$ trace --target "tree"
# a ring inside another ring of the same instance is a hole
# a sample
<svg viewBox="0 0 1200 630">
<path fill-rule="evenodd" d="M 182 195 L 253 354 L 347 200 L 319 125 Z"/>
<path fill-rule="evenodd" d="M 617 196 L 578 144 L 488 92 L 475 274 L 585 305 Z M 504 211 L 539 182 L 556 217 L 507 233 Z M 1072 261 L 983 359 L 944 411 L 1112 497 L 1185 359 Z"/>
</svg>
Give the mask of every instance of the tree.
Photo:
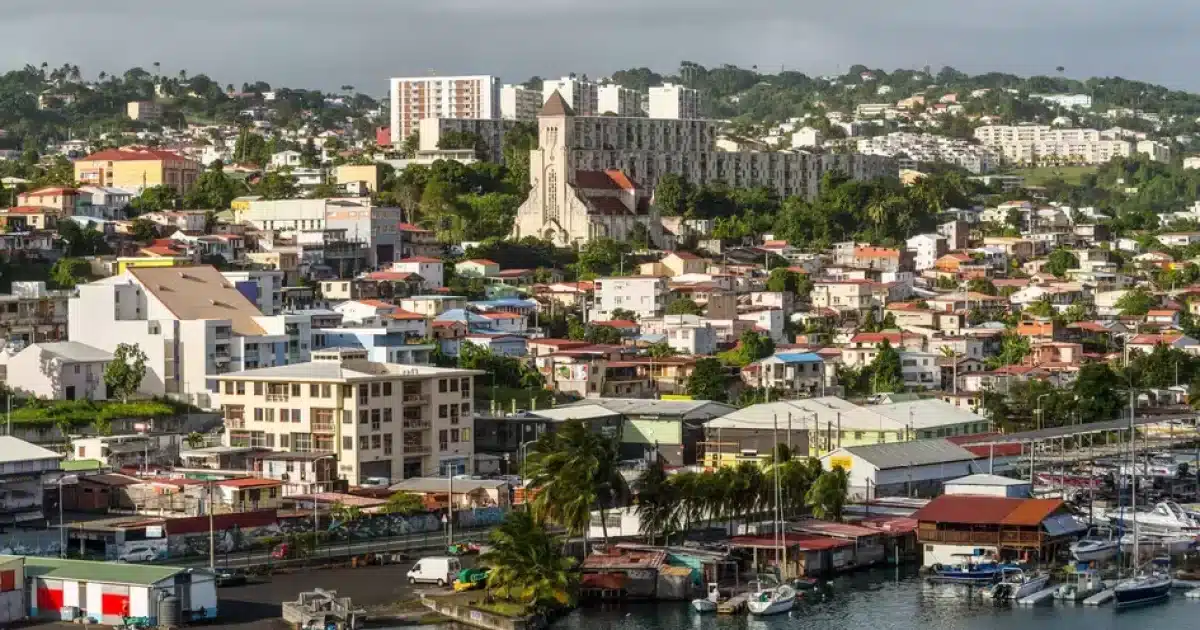
<svg viewBox="0 0 1200 630">
<path fill-rule="evenodd" d="M 1065 277 L 1067 271 L 1071 269 L 1077 269 L 1079 265 L 1078 257 L 1068 249 L 1064 248 L 1056 248 L 1048 257 L 1047 261 L 1043 267 L 1043 270 L 1057 277 Z"/>
<path fill-rule="evenodd" d="M 677 485 L 669 483 L 661 458 L 655 458 L 646 468 L 634 483 L 634 488 L 637 498 L 636 512 L 639 518 L 639 533 L 647 537 L 652 546 L 660 535 L 664 542 L 679 529 L 678 519 L 680 498 L 676 491 Z"/>
<path fill-rule="evenodd" d="M 1143 287 L 1135 287 L 1127 292 L 1118 299 L 1114 305 L 1122 315 L 1131 316 L 1144 316 L 1147 312 L 1155 307 L 1159 304 L 1159 299 Z"/>
<path fill-rule="evenodd" d="M 809 490 L 805 499 L 815 518 L 841 522 L 850 480 L 847 473 L 840 465 L 836 465 L 830 470 L 822 473 Z"/>
<path fill-rule="evenodd" d="M 228 209 L 233 199 L 238 196 L 239 191 L 235 186 L 233 180 L 225 175 L 223 171 L 223 163 L 216 159 L 208 169 L 199 176 L 194 184 L 183 197 L 182 206 L 186 209 Z"/>
<path fill-rule="evenodd" d="M 703 308 L 694 301 L 687 298 L 678 298 L 667 304 L 665 311 L 667 315 L 699 315 L 703 314 Z"/>
<path fill-rule="evenodd" d="M 870 366 L 873 391 L 878 392 L 900 392 L 904 390 L 904 382 L 901 362 L 899 354 L 891 345 L 888 340 L 884 339 L 877 348 L 878 353 Z"/>
<path fill-rule="evenodd" d="M 87 282 L 90 276 L 90 266 L 87 260 L 76 258 L 60 258 L 51 269 L 51 278 L 56 285 L 63 289 L 73 289 L 76 285 Z"/>
<path fill-rule="evenodd" d="M 146 244 L 158 238 L 157 226 L 152 221 L 142 218 L 137 218 L 132 221 L 130 228 L 131 236 L 137 241 L 141 243 Z"/>
<path fill-rule="evenodd" d="M 682 216 L 687 212 L 693 191 L 690 183 L 680 176 L 668 173 L 661 176 L 654 191 L 654 204 L 662 216 Z"/>
<path fill-rule="evenodd" d="M 994 369 L 1001 366 L 1018 364 L 1030 353 L 1030 339 L 1024 336 L 1008 333 L 1002 336 L 1001 352 L 996 356 L 987 358 L 985 362 L 989 369 Z"/>
<path fill-rule="evenodd" d="M 420 144 L 419 132 L 415 131 L 402 141 L 400 150 L 402 157 L 410 159 L 416 157 Z"/>
<path fill-rule="evenodd" d="M 673 356 L 677 353 L 675 349 L 670 346 L 667 342 L 663 341 L 649 345 L 646 349 L 647 355 L 653 358 L 663 358 Z"/>
<path fill-rule="evenodd" d="M 773 292 L 796 293 L 799 283 L 799 274 L 791 271 L 786 268 L 776 268 L 771 271 L 767 283 L 767 290 Z"/>
<path fill-rule="evenodd" d="M 406 516 L 423 512 L 427 509 L 421 497 L 415 494 L 401 491 L 395 493 L 390 496 L 383 508 L 384 513 L 405 515 Z"/>
<path fill-rule="evenodd" d="M 115 396 L 125 402 L 138 391 L 146 373 L 146 354 L 135 344 L 119 343 L 113 353 L 113 358 L 106 367 L 104 374 L 104 380 L 109 390 L 110 396 Z"/>
<path fill-rule="evenodd" d="M 687 394 L 695 399 L 723 402 L 728 399 L 728 375 L 721 362 L 713 358 L 701 358 L 698 359 L 691 375 L 688 379 L 686 388 Z"/>
<path fill-rule="evenodd" d="M 173 188 L 162 185 L 148 187 L 137 197 L 132 199 L 129 206 L 132 216 L 136 216 L 140 214 L 176 208 L 179 201 L 178 195 Z"/>
<path fill-rule="evenodd" d="M 1032 316 L 1046 318 L 1053 317 L 1056 311 L 1048 298 L 1043 298 L 1026 305 L 1021 311 Z"/>
<path fill-rule="evenodd" d="M 295 182 L 290 173 L 285 171 L 274 171 L 264 174 L 255 188 L 255 193 L 267 200 L 289 199 L 297 197 L 297 188 Z"/>
<path fill-rule="evenodd" d="M 719 358 L 726 364 L 744 367 L 754 362 L 773 354 L 775 348 L 774 343 L 769 336 L 758 333 L 752 330 L 747 330 L 742 333 L 737 345 L 734 349 L 720 354 Z"/>
<path fill-rule="evenodd" d="M 1127 404 L 1122 393 L 1113 386 L 1121 381 L 1107 363 L 1086 363 L 1081 368 L 1077 379 L 1072 388 L 1077 402 L 1077 409 L 1080 420 L 1084 422 L 1095 422 L 1115 419 Z"/>
<path fill-rule="evenodd" d="M 575 560 L 564 555 L 559 541 L 528 511 L 511 511 L 498 527 L 489 534 L 489 550 L 480 557 L 481 563 L 491 568 L 487 582 L 487 590 L 491 594 L 502 599 L 520 602 L 542 612 L 559 607 L 568 607 L 573 603 L 578 581 Z"/>
<path fill-rule="evenodd" d="M 630 310 L 621 308 L 616 308 L 611 311 L 610 314 L 611 319 L 616 320 L 637 321 L 637 314 Z"/>
<path fill-rule="evenodd" d="M 967 287 L 968 291 L 976 292 L 991 296 L 995 296 L 997 293 L 997 289 L 993 282 L 985 278 L 974 278 L 968 281 Z"/>
</svg>

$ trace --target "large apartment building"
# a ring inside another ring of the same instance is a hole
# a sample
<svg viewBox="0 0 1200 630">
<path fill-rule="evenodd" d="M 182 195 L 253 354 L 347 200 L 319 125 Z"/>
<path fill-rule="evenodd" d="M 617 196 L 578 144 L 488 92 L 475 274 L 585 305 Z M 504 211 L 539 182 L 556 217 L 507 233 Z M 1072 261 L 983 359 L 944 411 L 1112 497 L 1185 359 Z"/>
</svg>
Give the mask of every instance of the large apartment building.
<svg viewBox="0 0 1200 630">
<path fill-rule="evenodd" d="M 1138 153 L 1145 153 L 1155 160 L 1170 160 L 1170 150 L 1162 151 L 1164 145 L 1151 141 L 1136 142 L 1128 139 L 1113 137 L 1099 130 L 1082 128 L 1061 128 L 1042 125 L 985 125 L 975 129 L 975 136 L 982 144 L 996 148 L 1009 163 L 1026 164 L 1048 159 L 1066 162 L 1093 164 L 1105 163 L 1116 157 L 1130 157 Z"/>
<path fill-rule="evenodd" d="M 527 88 L 521 85 L 503 85 L 500 92 L 500 105 L 501 117 L 506 120 L 531 122 L 535 120 L 543 101 L 542 91 Z"/>
<path fill-rule="evenodd" d="M 669 83 L 659 86 L 650 87 L 648 91 L 648 114 L 649 118 L 674 119 L 697 119 L 702 118 L 704 114 L 699 90 Z"/>
<path fill-rule="evenodd" d="M 500 117 L 500 83 L 497 77 L 489 75 L 445 77 L 441 76 L 394 78 L 390 80 L 391 96 L 391 143 L 400 144 L 418 128 L 421 120 L 427 118 L 449 118 L 492 119 Z"/>
<path fill-rule="evenodd" d="M 577 78 L 573 76 L 569 76 L 556 80 L 544 80 L 543 85 L 543 103 L 547 102 L 557 92 L 572 110 L 581 116 L 596 116 L 603 112 L 599 110 L 599 85 L 585 78 Z"/>
<path fill-rule="evenodd" d="M 84 157 L 74 162 L 75 179 L 84 185 L 119 188 L 139 192 L 147 188 L 162 185 L 171 188 L 177 193 L 182 194 L 190 190 L 202 170 L 200 163 L 168 151 L 149 149 L 108 149 Z"/>
<path fill-rule="evenodd" d="M 592 320 L 605 320 L 611 318 L 613 311 L 620 309 L 631 311 L 641 319 L 661 316 L 664 312 L 669 291 L 667 278 L 655 276 L 630 276 L 625 277 L 597 278 L 595 282 L 596 307 L 591 316 Z"/>
<path fill-rule="evenodd" d="M 219 398 L 230 446 L 260 447 L 282 452 L 319 452 L 337 455 L 339 476 L 354 485 L 369 477 L 397 480 L 438 474 L 448 469 L 458 474 L 473 472 L 473 378 L 483 371 L 369 362 L 365 349 L 331 349 L 314 352 L 312 362 L 217 375 Z"/>
<path fill-rule="evenodd" d="M 400 226 L 403 216 L 401 208 L 373 206 L 369 197 L 356 198 L 257 200 L 249 202 L 249 209 L 235 211 L 236 221 L 249 223 L 260 229 L 315 235 L 328 231 L 343 235 L 347 241 L 362 244 L 366 249 L 367 266 L 374 267 L 388 264 L 397 259 L 403 238 Z"/>
<path fill-rule="evenodd" d="M 643 225 L 657 243 L 662 227 L 647 201 L 662 174 L 678 174 L 695 185 L 720 181 L 731 187 L 768 187 L 783 197 L 797 195 L 814 199 L 823 174 L 836 170 L 858 180 L 897 176 L 896 160 L 881 155 L 783 152 L 725 152 L 716 149 L 717 121 L 578 115 L 561 95 L 552 95 L 539 114 L 539 146 L 530 152 L 530 194 L 519 210 L 513 234 L 518 237 L 535 235 L 565 246 L 601 237 L 628 239 L 637 225 Z"/>
<path fill-rule="evenodd" d="M 146 395 L 175 397 L 210 408 L 214 375 L 247 369 L 308 361 L 312 334 L 310 319 L 300 315 L 263 316 L 257 307 L 223 275 L 210 265 L 189 267 L 129 268 L 121 274 L 77 287 L 78 296 L 70 300 L 68 333 L 70 338 L 112 353 L 120 343 L 135 344 L 146 356 L 146 373 L 139 391 Z"/>
<path fill-rule="evenodd" d="M 597 94 L 597 111 L 601 114 L 606 114 L 627 117 L 633 117 L 645 115 L 641 108 L 641 94 L 635 90 L 614 84 L 606 84 L 598 87 Z"/>
</svg>

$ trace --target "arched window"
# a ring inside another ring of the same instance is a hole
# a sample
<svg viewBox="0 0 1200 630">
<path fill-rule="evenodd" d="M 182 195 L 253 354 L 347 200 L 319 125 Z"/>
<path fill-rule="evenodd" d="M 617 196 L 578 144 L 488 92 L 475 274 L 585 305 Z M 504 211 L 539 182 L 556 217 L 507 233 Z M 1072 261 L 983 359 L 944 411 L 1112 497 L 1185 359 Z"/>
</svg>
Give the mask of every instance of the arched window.
<svg viewBox="0 0 1200 630">
<path fill-rule="evenodd" d="M 557 220 L 559 217 L 559 212 L 557 194 L 557 178 L 556 171 L 552 169 L 547 174 L 545 207 L 546 220 Z"/>
</svg>

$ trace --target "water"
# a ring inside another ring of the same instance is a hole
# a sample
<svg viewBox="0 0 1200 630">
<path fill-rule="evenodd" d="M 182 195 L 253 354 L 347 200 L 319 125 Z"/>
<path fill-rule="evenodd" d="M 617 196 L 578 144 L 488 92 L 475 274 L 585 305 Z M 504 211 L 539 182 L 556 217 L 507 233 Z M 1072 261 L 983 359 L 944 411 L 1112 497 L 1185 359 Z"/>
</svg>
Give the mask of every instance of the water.
<svg viewBox="0 0 1200 630">
<path fill-rule="evenodd" d="M 631 604 L 617 606 L 581 608 L 552 626 L 553 630 L 677 630 L 689 628 L 697 630 L 848 630 L 1139 630 L 1143 629 L 1166 630 L 1196 628 L 1200 607 L 1200 600 L 1188 600 L 1177 590 L 1168 604 L 1116 612 L 1110 604 L 1100 607 L 1052 604 L 1029 607 L 993 603 L 978 596 L 967 598 L 965 587 L 952 585 L 930 585 L 908 569 L 866 572 L 835 580 L 825 600 L 800 603 L 787 615 L 768 617 L 697 615 L 686 602 Z"/>
</svg>

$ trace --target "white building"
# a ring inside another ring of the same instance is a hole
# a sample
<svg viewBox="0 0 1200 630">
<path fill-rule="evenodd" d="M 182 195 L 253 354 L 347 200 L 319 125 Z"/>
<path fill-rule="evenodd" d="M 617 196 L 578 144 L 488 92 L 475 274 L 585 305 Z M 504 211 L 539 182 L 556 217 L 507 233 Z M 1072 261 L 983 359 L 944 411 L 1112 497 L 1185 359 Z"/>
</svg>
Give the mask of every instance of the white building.
<svg viewBox="0 0 1200 630">
<path fill-rule="evenodd" d="M 641 106 L 641 95 L 635 90 L 612 84 L 606 84 L 598 87 L 597 94 L 597 112 L 602 115 L 607 114 L 614 114 L 618 116 L 626 116 L 633 117 L 642 115 Z"/>
<path fill-rule="evenodd" d="M 3 365 L 5 385 L 12 389 L 31 394 L 39 398 L 51 400 L 103 400 L 109 398 L 104 377 L 104 370 L 113 357 L 112 353 L 75 341 L 56 342 L 35 343 L 14 354 L 0 355 L 0 361 Z"/>
<path fill-rule="evenodd" d="M 498 78 L 490 75 L 445 76 L 391 78 L 390 83 L 390 131 L 392 144 L 400 144 L 418 129 L 419 122 L 426 118 L 494 119 L 500 117 L 500 84 Z"/>
<path fill-rule="evenodd" d="M 300 152 L 293 150 L 286 150 L 272 154 L 270 165 L 272 169 L 293 168 L 301 168 L 303 156 Z"/>
<path fill-rule="evenodd" d="M 1115 157 L 1130 157 L 1136 152 L 1145 152 L 1154 159 L 1170 158 L 1169 147 L 1148 140 L 1137 143 L 1125 138 L 1105 138 L 1103 133 L 1095 129 L 1069 128 L 1025 124 L 1016 126 L 986 125 L 975 129 L 975 136 L 982 144 L 998 148 L 1006 161 L 1017 163 L 1027 163 L 1047 159 L 1069 162 L 1092 164 L 1104 163 Z"/>
<path fill-rule="evenodd" d="M 704 114 L 699 90 L 669 83 L 660 86 L 656 86 L 648 88 L 648 114 L 649 118 L 668 119 L 701 119 Z"/>
<path fill-rule="evenodd" d="M 919 272 L 934 268 L 937 259 L 947 252 L 947 239 L 939 234 L 923 234 L 909 238 L 906 242 L 906 248 L 914 254 L 914 269 Z"/>
<path fill-rule="evenodd" d="M 1063 108 L 1072 109 L 1090 109 L 1093 103 L 1091 95 L 1085 94 L 1031 94 L 1030 97 L 1048 102 Z"/>
<path fill-rule="evenodd" d="M 849 496 L 856 500 L 872 499 L 885 496 L 934 496 L 940 493 L 944 482 L 977 472 L 974 463 L 977 458 L 975 454 L 947 440 L 937 438 L 894 443 L 842 447 L 820 457 L 824 470 L 830 470 L 836 466 L 842 467 L 849 475 Z"/>
<path fill-rule="evenodd" d="M 630 276 L 625 277 L 597 278 L 594 282 L 596 305 L 590 319 L 595 320 L 610 320 L 612 312 L 618 309 L 632 311 L 639 319 L 658 317 L 664 313 L 668 292 L 668 280 L 663 277 Z"/>
<path fill-rule="evenodd" d="M 442 157 L 459 161 L 464 161 L 458 154 L 463 153 L 462 149 L 443 149 L 442 140 L 448 133 L 471 133 L 479 136 L 487 148 L 486 153 L 481 157 L 490 161 L 499 163 L 503 163 L 503 143 L 505 134 L 516 125 L 517 120 L 505 119 L 427 118 L 420 121 L 418 126 L 419 134 L 418 157 Z M 472 157 L 480 157 L 469 151 Z"/>
<path fill-rule="evenodd" d="M 596 116 L 602 113 L 599 109 L 599 85 L 586 79 L 572 76 L 554 80 L 547 80 L 543 82 L 543 103 L 548 102 L 554 93 L 558 92 L 572 110 L 581 116 Z"/>
<path fill-rule="evenodd" d="M 427 289 L 432 290 L 441 289 L 444 285 L 444 263 L 441 259 L 425 257 L 408 257 L 392 263 L 392 271 L 418 274 L 424 280 L 423 286 Z"/>
<path fill-rule="evenodd" d="M 994 496 L 1016 498 L 1028 498 L 1032 495 L 1030 482 L 991 474 L 979 473 L 945 482 L 944 493 L 950 495 Z"/>
<path fill-rule="evenodd" d="M 500 110 L 502 119 L 530 122 L 535 120 L 543 101 L 542 94 L 538 91 L 519 85 L 505 84 L 500 91 Z"/>
<path fill-rule="evenodd" d="M 211 403 L 209 393 L 213 375 L 239 370 L 308 360 L 310 333 L 282 316 L 266 316 L 212 266 L 127 269 L 123 274 L 78 286 L 78 296 L 71 299 L 68 330 L 70 339 L 84 339 L 100 350 L 113 352 L 120 343 L 135 344 L 146 356 L 146 373 L 139 391 L 145 395 L 178 397 L 207 408 Z"/>
<path fill-rule="evenodd" d="M 806 148 L 817 148 L 821 147 L 823 140 L 821 132 L 815 128 L 809 127 L 803 127 L 793 132 L 791 136 L 791 146 L 793 149 Z"/>
<path fill-rule="evenodd" d="M 263 315 L 277 315 L 282 311 L 283 305 L 282 292 L 285 274 L 281 271 L 265 270 L 250 270 L 246 271 L 232 271 L 222 272 L 223 276 L 240 292 L 256 305 Z"/>
<path fill-rule="evenodd" d="M 367 361 L 365 351 L 341 349 L 315 352 L 311 362 L 230 373 L 219 376 L 219 400 L 231 446 L 251 446 L 283 452 L 327 452 L 338 456 L 338 475 L 356 485 L 368 477 L 397 480 L 433 474 L 448 467 L 460 473 L 470 473 L 474 453 L 473 378 L 483 371 L 392 364 Z"/>
<path fill-rule="evenodd" d="M 698 323 L 685 323 L 674 324 L 670 315 L 664 318 L 664 332 L 667 344 L 673 349 L 680 353 L 694 356 L 707 356 L 715 354 L 717 345 L 717 335 L 712 325 L 706 321 Z"/>
<path fill-rule="evenodd" d="M 133 192 L 113 187 L 84 186 L 78 189 L 85 203 L 78 207 L 78 212 L 90 217 L 101 219 L 109 219 L 118 218 L 131 201 L 133 197 Z"/>
<path fill-rule="evenodd" d="M 14 437 L 0 435 L 0 524 L 10 526 L 20 523 L 27 523 L 35 527 L 44 527 L 43 501 L 44 487 L 54 480 L 60 472 L 62 455 Z M 13 586 L 20 590 L 19 583 Z"/>
<path fill-rule="evenodd" d="M 898 164 L 898 168 L 920 170 L 923 163 L 944 162 L 960 166 L 974 173 L 987 173 L 999 165 L 1000 153 L 994 148 L 970 143 L 964 140 L 931 134 L 904 132 L 893 132 L 885 135 L 857 139 L 857 148 L 860 153 L 893 157 L 903 157 Z"/>
</svg>

